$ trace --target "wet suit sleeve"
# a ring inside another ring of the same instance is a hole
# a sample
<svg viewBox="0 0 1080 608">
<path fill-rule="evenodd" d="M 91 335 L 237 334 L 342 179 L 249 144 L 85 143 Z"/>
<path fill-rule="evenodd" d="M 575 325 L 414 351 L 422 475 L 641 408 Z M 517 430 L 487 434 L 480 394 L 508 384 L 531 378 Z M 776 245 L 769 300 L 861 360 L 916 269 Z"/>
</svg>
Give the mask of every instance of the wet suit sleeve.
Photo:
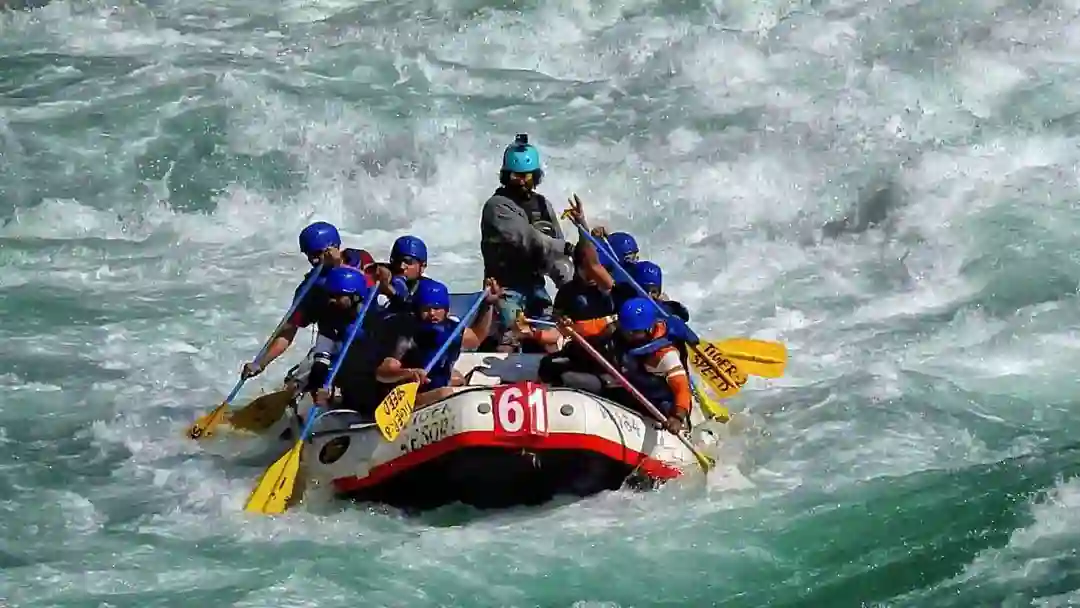
<svg viewBox="0 0 1080 608">
<path fill-rule="evenodd" d="M 394 342 L 390 352 L 389 357 L 402 362 L 409 352 L 414 346 L 413 340 L 407 336 L 398 336 Z"/>
<path fill-rule="evenodd" d="M 393 358 L 402 363 L 403 367 L 407 367 L 405 359 L 416 344 L 413 338 L 415 329 L 415 322 L 410 315 L 404 313 L 395 316 L 388 320 L 385 338 L 385 347 L 386 358 Z"/>
<path fill-rule="evenodd" d="M 309 373 L 307 391 L 313 393 L 322 387 L 329 375 L 330 369 L 338 357 L 347 356 L 355 349 L 361 348 L 368 328 L 366 323 L 358 332 L 348 352 L 342 352 L 343 342 L 335 342 L 321 335 L 316 343 L 316 351 L 313 356 L 313 362 Z M 356 321 L 352 321 L 342 332 L 343 336 L 347 336 L 351 331 Z"/>
<path fill-rule="evenodd" d="M 570 248 L 565 245 L 566 240 L 560 224 L 557 218 L 559 217 L 555 212 L 550 202 L 545 197 L 541 197 L 546 208 L 549 217 L 555 218 L 552 222 L 552 227 L 556 238 L 564 242 L 563 248 L 559 255 L 552 259 L 547 260 L 550 262 L 544 266 L 547 270 L 547 274 L 555 284 L 557 288 L 569 283 L 574 277 L 575 269 L 571 258 L 566 255 L 566 250 Z"/>
<path fill-rule="evenodd" d="M 295 327 L 302 328 L 307 327 L 313 323 L 317 317 L 317 312 L 315 308 L 316 298 L 311 296 L 320 289 L 318 280 L 290 317 L 288 323 Z M 294 291 L 293 297 L 294 301 L 303 287 L 303 281 Z"/>
<path fill-rule="evenodd" d="M 314 358 L 308 377 L 308 381 L 306 391 L 313 395 L 318 389 L 322 387 L 329 375 L 329 371 L 331 364 L 331 356 L 325 353 L 317 353 Z"/>
<path fill-rule="evenodd" d="M 530 258 L 544 260 L 546 269 L 556 269 L 568 254 L 567 242 L 561 238 L 553 238 L 546 235 L 532 225 L 516 203 L 502 195 L 494 195 L 486 202 L 482 211 L 482 227 L 497 237 L 501 243 L 515 248 Z M 556 221 L 555 229 L 557 234 L 562 234 Z"/>
<path fill-rule="evenodd" d="M 691 406 L 691 394 L 688 375 L 681 361 L 678 350 L 670 345 L 651 354 L 645 365 L 646 370 L 654 375 L 664 377 L 673 395 L 674 406 L 689 414 Z"/>
<path fill-rule="evenodd" d="M 586 338 L 599 336 L 605 333 L 608 328 L 618 318 L 614 315 L 611 315 L 594 319 L 575 321 L 574 328 L 579 334 Z"/>
</svg>

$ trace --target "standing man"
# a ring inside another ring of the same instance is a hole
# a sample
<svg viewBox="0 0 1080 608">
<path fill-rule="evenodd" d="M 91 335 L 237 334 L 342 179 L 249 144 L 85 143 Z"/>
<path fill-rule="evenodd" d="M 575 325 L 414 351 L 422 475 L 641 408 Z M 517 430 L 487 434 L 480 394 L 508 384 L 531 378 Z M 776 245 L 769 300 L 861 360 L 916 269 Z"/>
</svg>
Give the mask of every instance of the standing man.
<svg viewBox="0 0 1080 608">
<path fill-rule="evenodd" d="M 513 352 L 519 349 L 522 335 L 514 330 L 519 311 L 530 317 L 550 316 L 552 301 L 545 287 L 545 276 L 550 276 L 558 288 L 571 280 L 573 266 L 571 260 L 574 245 L 565 240 L 555 212 L 546 198 L 534 191 L 544 176 L 539 151 L 528 142 L 528 134 L 519 134 L 504 151 L 500 176 L 501 185 L 483 206 L 481 217 L 481 250 L 485 267 L 484 275 L 493 279 L 505 290 L 497 305 L 498 311 L 499 352 Z M 548 329 L 531 338 L 542 344 L 557 342 L 558 330 Z"/>
</svg>

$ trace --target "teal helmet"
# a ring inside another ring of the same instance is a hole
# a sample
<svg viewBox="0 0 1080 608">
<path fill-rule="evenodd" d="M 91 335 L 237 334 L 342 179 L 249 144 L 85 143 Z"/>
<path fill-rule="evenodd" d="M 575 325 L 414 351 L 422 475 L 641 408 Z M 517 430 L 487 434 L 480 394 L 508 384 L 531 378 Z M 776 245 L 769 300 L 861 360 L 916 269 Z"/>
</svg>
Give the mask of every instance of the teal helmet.
<svg viewBox="0 0 1080 608">
<path fill-rule="evenodd" d="M 500 176 L 500 184 L 507 185 L 510 173 L 531 173 L 533 177 L 533 185 L 538 186 L 541 182 L 544 174 L 541 163 L 540 155 L 537 148 L 528 143 L 528 134 L 518 134 L 513 144 L 509 145 L 504 151 Z"/>
</svg>

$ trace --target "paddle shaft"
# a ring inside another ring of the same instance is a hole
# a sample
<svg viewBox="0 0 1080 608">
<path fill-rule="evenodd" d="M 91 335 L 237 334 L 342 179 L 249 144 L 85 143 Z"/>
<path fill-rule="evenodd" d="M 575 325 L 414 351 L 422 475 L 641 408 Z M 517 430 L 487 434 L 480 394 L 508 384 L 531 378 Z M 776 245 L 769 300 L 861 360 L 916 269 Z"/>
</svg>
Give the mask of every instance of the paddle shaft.
<svg viewBox="0 0 1080 608">
<path fill-rule="evenodd" d="M 324 265 L 320 263 L 308 278 L 303 284 L 300 291 L 294 299 L 289 309 L 281 319 L 262 347 L 258 354 L 252 359 L 252 363 L 258 362 L 267 352 L 278 333 L 303 301 L 307 294 L 317 281 Z M 238 393 L 248 378 L 242 376 L 237 382 L 225 401 L 225 403 L 231 403 Z"/>
</svg>

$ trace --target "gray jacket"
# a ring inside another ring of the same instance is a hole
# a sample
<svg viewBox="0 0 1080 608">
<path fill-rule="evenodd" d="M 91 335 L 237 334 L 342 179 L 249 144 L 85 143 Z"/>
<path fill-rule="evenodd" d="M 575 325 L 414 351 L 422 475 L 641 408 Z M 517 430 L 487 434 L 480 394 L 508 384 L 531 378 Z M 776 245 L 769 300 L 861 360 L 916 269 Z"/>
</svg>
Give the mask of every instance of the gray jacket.
<svg viewBox="0 0 1080 608">
<path fill-rule="evenodd" d="M 556 214 L 551 205 L 543 196 L 535 194 L 530 202 L 521 205 L 497 191 L 483 206 L 481 217 L 481 244 L 486 276 L 495 278 L 502 286 L 513 289 L 528 289 L 543 284 L 544 276 L 550 276 L 558 288 L 573 278 L 573 263 L 566 252 L 568 248 Z M 550 228 L 551 236 L 544 233 L 538 225 Z"/>
</svg>

